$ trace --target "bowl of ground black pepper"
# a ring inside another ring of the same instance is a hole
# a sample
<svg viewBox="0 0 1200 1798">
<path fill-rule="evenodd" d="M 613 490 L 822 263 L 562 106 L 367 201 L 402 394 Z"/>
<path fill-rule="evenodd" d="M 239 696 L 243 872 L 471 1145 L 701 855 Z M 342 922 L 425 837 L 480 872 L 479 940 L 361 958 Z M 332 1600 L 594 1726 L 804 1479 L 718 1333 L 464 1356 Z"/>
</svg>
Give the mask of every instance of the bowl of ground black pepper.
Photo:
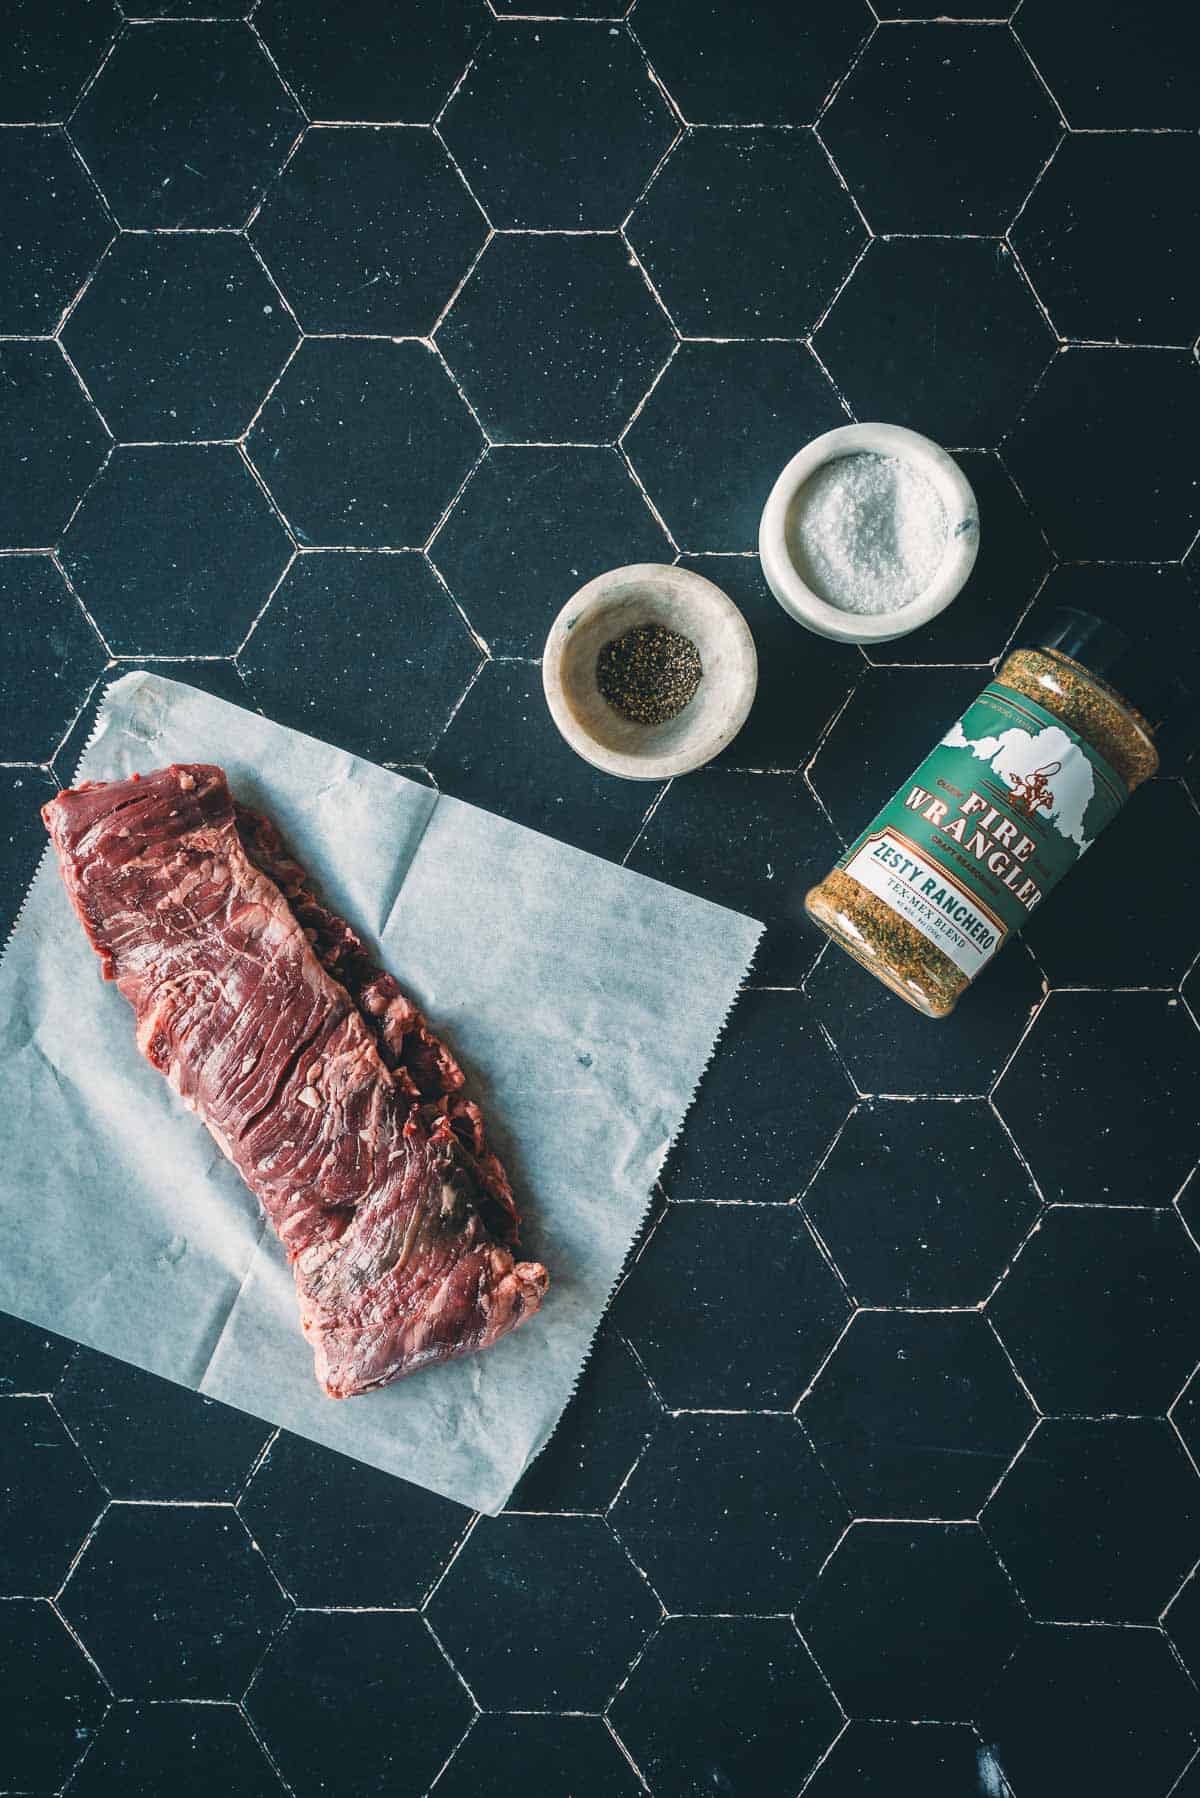
<svg viewBox="0 0 1200 1798">
<path fill-rule="evenodd" d="M 712 759 L 732 741 L 748 715 L 757 686 L 757 660 L 751 632 L 737 607 L 714 583 L 688 570 L 662 564 L 635 564 L 602 574 L 582 587 L 560 612 L 547 638 L 542 665 L 545 697 L 558 730 L 581 757 L 605 772 L 629 779 L 660 780 L 691 771 Z"/>
</svg>

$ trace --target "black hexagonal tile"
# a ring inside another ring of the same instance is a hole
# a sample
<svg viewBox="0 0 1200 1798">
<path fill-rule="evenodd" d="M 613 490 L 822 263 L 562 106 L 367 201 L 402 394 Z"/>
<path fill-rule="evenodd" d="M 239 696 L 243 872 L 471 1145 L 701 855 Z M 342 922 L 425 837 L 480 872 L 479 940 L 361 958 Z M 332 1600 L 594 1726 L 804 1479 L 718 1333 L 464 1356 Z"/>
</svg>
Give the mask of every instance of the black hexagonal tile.
<svg viewBox="0 0 1200 1798">
<path fill-rule="evenodd" d="M 626 435 L 625 444 L 635 468 L 678 543 L 689 552 L 754 550 L 761 509 L 781 467 L 808 438 L 846 422 L 846 414 L 807 346 L 784 343 L 684 343 Z"/>
<path fill-rule="evenodd" d="M 246 440 L 249 453 L 301 543 L 362 547 L 418 547 L 427 540 L 482 447 L 479 431 L 436 355 L 424 343 L 330 338 L 303 342 Z"/>
<path fill-rule="evenodd" d="M 803 1199 L 804 1208 L 859 1303 L 870 1306 L 967 1306 L 981 1303 L 1037 1213 L 1037 1198 L 992 1110 L 981 1102 L 865 1103 L 856 1109 Z"/>
<path fill-rule="evenodd" d="M 130 656 L 148 652 L 165 655 L 227 654 L 234 650 L 270 593 L 291 554 L 289 538 L 233 446 L 118 447 L 76 515 L 61 547 L 64 566 L 115 653 Z"/>
<path fill-rule="evenodd" d="M 814 345 L 857 416 L 884 418 L 919 430 L 950 446 L 992 447 L 1014 423 L 1022 402 L 1054 352 L 1054 342 L 1004 243 L 978 238 L 894 239 L 873 243 L 814 338 Z"/>
<path fill-rule="evenodd" d="M 161 1794 L 220 1793 L 239 1798 L 278 1798 L 281 1789 L 278 1777 L 234 1706 L 215 1704 L 119 1704 L 110 1711 L 96 1743 L 71 1786 L 72 1798 L 106 1798 L 119 1791 L 123 1798 L 161 1798 Z"/>
<path fill-rule="evenodd" d="M 5 1723 L 0 1735 L 0 1788 L 13 1793 L 47 1793 L 57 1790 L 90 1744 L 107 1705 L 102 1682 L 45 1601 L 11 1601 L 0 1604 L 0 1687 L 5 1695 Z"/>
<path fill-rule="evenodd" d="M 1200 1255 L 1172 1211 L 1052 1207 L 1038 1224 L 989 1307 L 990 1315 L 1040 1407 L 1048 1413 L 1119 1414 L 1159 1413 L 1171 1403 L 1195 1363 L 1196 1343 L 1192 1320 L 1200 1303 Z"/>
<path fill-rule="evenodd" d="M 670 327 L 618 237 L 548 234 L 494 237 L 438 332 L 438 343 L 474 405 L 490 438 L 498 442 L 600 442 L 615 439 L 668 356 L 673 341 Z"/>
<path fill-rule="evenodd" d="M 557 731 L 546 708 L 538 667 L 521 662 L 488 663 L 460 706 L 428 764 L 442 790 L 576 846 L 615 860 L 630 845 L 645 812 L 661 789 L 651 784 L 617 781 L 592 769 L 569 749 Z"/>
<path fill-rule="evenodd" d="M 1168 985 L 1181 977 L 1194 957 L 1197 948 L 1195 922 L 1200 901 L 1200 818 L 1182 786 L 1166 780 L 1153 782 L 1137 795 L 1114 829 L 1100 838 L 1066 891 L 1054 896 L 1031 919 L 1026 939 L 1053 985 Z M 1156 897 L 1153 930 L 1147 930 L 1145 888 L 1134 872 L 1163 842 L 1171 843 L 1172 877 Z"/>
<path fill-rule="evenodd" d="M 1068 560 L 1168 560 L 1183 555 L 1200 521 L 1200 500 L 1189 467 L 1190 446 L 1200 423 L 1200 369 L 1187 351 L 1163 349 L 1068 348 L 1056 357 L 1005 445 L 1004 458 L 1059 555 Z M 1111 457 L 1108 446 L 1119 440 L 1139 444 L 1137 457 Z"/>
<path fill-rule="evenodd" d="M 870 824 L 873 815 L 920 764 L 956 718 L 961 716 L 987 683 L 990 671 L 943 667 L 871 669 L 859 683 L 849 703 L 822 744 L 811 766 L 812 783 L 845 840 L 852 841 Z"/>
<path fill-rule="evenodd" d="M 51 1595 L 57 1590 L 78 1547 L 105 1503 L 105 1496 L 76 1445 L 45 1397 L 10 1397 L 0 1404 L 0 1592 L 26 1597 Z"/>
<path fill-rule="evenodd" d="M 1017 1600 L 977 1524 L 857 1523 L 852 1526 L 823 1572 L 814 1596 L 797 1619 L 843 1707 L 855 1717 L 948 1720 L 970 1719 L 1020 1637 L 1024 1626 Z"/>
<path fill-rule="evenodd" d="M 298 556 L 238 659 L 252 693 L 277 720 L 377 760 L 418 762 L 432 746 L 483 657 L 454 606 L 419 552 L 383 555 L 329 553 Z M 319 683 L 309 677 L 315 666 L 323 671 Z"/>
<path fill-rule="evenodd" d="M 508 1515 L 495 1520 L 482 1519 L 435 1594 L 429 1608 L 430 1620 L 447 1650 L 485 1708 L 600 1711 L 660 1617 L 660 1607 L 601 1519 L 592 1517 Z"/>
<path fill-rule="evenodd" d="M 681 1415 L 664 1421 L 609 1514 L 614 1528 L 671 1613 L 770 1613 L 791 1610 L 814 1578 L 848 1520 L 846 1508 L 793 1416 Z"/>
<path fill-rule="evenodd" d="M 322 0 L 261 0 L 253 21 L 285 76 L 312 118 L 329 120 L 381 120 L 423 123 L 432 120 L 461 74 L 488 20 L 481 0 L 419 0 L 399 10 L 379 6 L 372 0 L 355 0 L 332 9 Z"/>
<path fill-rule="evenodd" d="M 1016 224 L 1012 240 L 1060 335 L 1074 339 L 1158 343 L 1191 343 L 1200 327 L 1200 310 L 1193 296 L 1190 263 L 1184 248 L 1200 228 L 1200 148 L 1191 136 L 1163 133 L 1068 136 Z"/>
<path fill-rule="evenodd" d="M 287 1610 L 286 1602 L 233 1510 L 224 1506 L 117 1504 L 109 1508 L 64 1588 L 59 1607 L 90 1649 L 118 1696 L 145 1698 L 237 1698 Z"/>
<path fill-rule="evenodd" d="M 614 1313 L 668 1406 L 701 1409 L 790 1409 L 833 1343 L 848 1313 L 846 1296 L 793 1207 L 671 1205 L 619 1292 Z"/>
<path fill-rule="evenodd" d="M 844 72 L 873 22 L 861 0 L 838 0 L 837 4 L 796 13 L 766 0 L 641 0 L 634 18 L 636 34 L 685 117 L 694 124 L 811 124 L 832 86 Z"/>
<path fill-rule="evenodd" d="M 61 120 L 69 114 L 87 78 L 94 72 L 122 22 L 113 0 L 62 0 L 50 7 L 42 0 L 13 0 L 6 10 L 7 47 L 0 71 L 0 121 L 23 122 Z"/>
<path fill-rule="evenodd" d="M 716 1792 L 766 1798 L 791 1798 L 841 1725 L 839 1712 L 806 1648 L 786 1618 L 679 1617 L 667 1620 L 611 1708 L 612 1722 L 656 1792 L 686 1794 Z"/>
<path fill-rule="evenodd" d="M 486 222 L 449 161 L 441 143 L 430 131 L 407 128 L 342 127 L 310 130 L 254 221 L 251 235 L 307 331 L 421 336 L 429 332 L 486 238 Z"/>
<path fill-rule="evenodd" d="M 401 1790 L 424 1791 L 466 1728 L 472 1713 L 470 1700 L 416 1613 L 378 1612 L 297 1613 L 275 1643 L 246 1695 L 246 1709 L 293 1790 L 339 1798 Z"/>
<path fill-rule="evenodd" d="M 42 341 L 0 341 L 0 456 L 8 473 L 0 493 L 0 546 L 18 548 L 45 547 L 56 542 L 78 500 L 100 469 L 110 441 L 93 407 L 88 402 L 56 344 Z"/>
<path fill-rule="evenodd" d="M 1043 1421 L 983 1514 L 983 1524 L 1036 1619 L 1073 1622 L 1150 1622 L 1158 1615 L 1193 1563 L 1200 1520 L 1200 1481 L 1167 1422 L 1148 1418 L 1097 1421 L 1061 1418 Z"/>
<path fill-rule="evenodd" d="M 120 237 L 63 330 L 63 341 L 115 435 L 126 441 L 234 438 L 244 430 L 296 339 L 296 328 L 244 239 L 226 234 L 170 232 Z"/>
<path fill-rule="evenodd" d="M 116 1499 L 232 1499 L 271 1432 L 262 1422 L 130 1365 L 88 1350 L 81 1350 L 54 1400 L 92 1464 Z"/>
<path fill-rule="evenodd" d="M 672 547 L 615 449 L 501 447 L 490 450 L 435 537 L 429 553 L 472 623 L 497 655 L 539 656 L 554 618 L 578 587 L 605 570 L 630 563 L 671 561 Z"/>
<path fill-rule="evenodd" d="M 820 869 L 828 868 L 837 857 L 839 845 L 800 774 L 756 775 L 722 768 L 703 770 L 673 784 L 629 855 L 630 867 L 760 919 L 768 926 L 753 967 L 754 980 L 771 984 L 796 983 L 810 967 L 821 939 L 803 910 L 804 893 Z"/>
<path fill-rule="evenodd" d="M 855 1316 L 797 1413 L 856 1516 L 968 1519 L 978 1511 L 1031 1428 L 1036 1416 L 983 1317 L 970 1312 L 924 1313 L 861 1312 Z"/>
<path fill-rule="evenodd" d="M 802 995 L 795 991 L 746 991 L 737 1003 L 694 1100 L 685 1132 L 672 1150 L 663 1178 L 671 1198 L 687 1200 L 744 1200 L 785 1203 L 795 1198 L 811 1176 L 848 1112 L 853 1093 Z M 807 1070 L 804 1104 L 797 1104 L 795 1069 Z"/>
<path fill-rule="evenodd" d="M 928 625 L 898 639 L 870 646 L 869 660 L 877 664 L 912 663 L 987 662 L 1000 653 L 1045 576 L 1050 557 L 1046 540 L 1012 481 L 994 454 L 960 450 L 956 459 L 976 494 L 981 522 L 978 555 L 967 584 L 953 606 Z"/>
<path fill-rule="evenodd" d="M 685 337 L 803 336 L 812 327 L 867 239 L 862 223 L 814 137 L 807 132 L 702 130 L 690 132 L 676 149 L 632 214 L 627 233 Z"/>
<path fill-rule="evenodd" d="M 0 759 L 36 761 L 49 757 L 83 705 L 96 678 L 108 659 L 106 652 L 48 555 L 0 557 L 0 641 L 5 651 L 0 671 Z"/>
<path fill-rule="evenodd" d="M 963 1798 L 976 1791 L 984 1798 L 1014 1798 L 1002 1771 L 991 1752 L 967 1724 L 895 1724 L 851 1722 L 805 1791 L 805 1798 L 896 1798 L 908 1792 L 919 1798 Z"/>
<path fill-rule="evenodd" d="M 758 661 L 758 686 L 749 719 L 718 761 L 718 766 L 758 769 L 798 769 L 804 765 L 826 727 L 863 671 L 863 659 L 854 647 L 822 639 L 797 627 L 767 587 L 756 555 L 705 555 L 681 557 L 680 564 L 714 582 L 739 606 L 754 636 Z"/>
<path fill-rule="evenodd" d="M 440 121 L 440 129 L 495 226 L 549 229 L 613 229 L 620 224 L 678 129 L 670 110 L 627 32 L 562 21 L 533 20 L 510 23 L 491 33 Z"/>
<path fill-rule="evenodd" d="M 1021 1050 L 997 1087 L 996 1102 L 1048 1200 L 1099 1204 L 1168 1204 L 1192 1167 L 1197 1154 L 1197 1129 L 1191 1097 L 1200 1074 L 1200 1038 L 1186 1010 L 1170 995 L 1152 992 L 1090 993 L 1053 993 Z"/>
<path fill-rule="evenodd" d="M 614 1328 L 603 1325 L 580 1376 L 578 1387 L 547 1445 L 519 1483 L 510 1502 L 510 1509 L 529 1512 L 603 1510 L 608 1506 L 663 1415 L 639 1365 Z"/>
<path fill-rule="evenodd" d="M 138 23 L 128 28 L 71 120 L 71 134 L 123 228 L 241 226 L 284 159 L 304 121 L 245 23 L 234 21 Z"/>
<path fill-rule="evenodd" d="M 469 1512 L 430 1492 L 286 1433 L 281 1434 L 255 1472 L 238 1509 L 280 1581 L 303 1607 L 416 1607 L 449 1559 L 469 1520 Z"/>
<path fill-rule="evenodd" d="M 1005 1670 L 987 1705 L 981 1725 L 1020 1798 L 1059 1798 L 1071 1792 L 1166 1794 L 1194 1751 L 1200 1722 L 1196 1694 L 1158 1630 L 1049 1626 L 1035 1627 Z"/>
<path fill-rule="evenodd" d="M 31 127 L 0 133 L 0 214 L 4 219 L 8 252 L 0 269 L 0 331 L 7 335 L 48 333 L 54 329 L 62 313 L 100 257 L 113 232 L 96 193 L 62 131 L 53 128 Z"/>
<path fill-rule="evenodd" d="M 0 1314 L 0 1396 L 48 1393 L 53 1391 L 75 1352 L 75 1345 L 67 1340 L 7 1314 Z M 21 770 L 22 774 L 36 779 L 42 774 L 40 770 Z M 39 834 L 43 834 L 35 808 L 32 812 Z M 55 790 L 51 782 L 45 782 L 47 798 Z M 0 848 L 5 844 L 4 826 L 0 825 Z M 5 928 L 0 918 L 0 932 Z M 29 872 L 33 872 L 31 856 Z M 26 791 L 31 783 L 27 780 Z"/>
<path fill-rule="evenodd" d="M 890 996 L 875 978 L 834 945 L 829 946 L 805 982 L 806 993 L 848 1067 L 858 1091 L 883 1096 L 986 1094 L 1015 1048 L 1043 994 L 1043 981 L 1030 955 L 1019 942 L 1010 946 L 973 984 L 951 1016 L 934 1022 Z"/>
<path fill-rule="evenodd" d="M 251 695 L 231 659 L 168 659 L 155 657 L 141 663 L 141 668 L 163 678 L 194 687 L 247 709 L 256 710 Z M 82 756 L 94 733 L 100 707 L 110 684 L 123 675 L 138 668 L 138 661 L 110 664 L 103 677 L 96 683 L 86 704 L 51 760 L 51 767 L 61 784 L 69 786 L 75 779 Z"/>
<path fill-rule="evenodd" d="M 515 1768 L 533 1769 L 541 1791 L 570 1793 L 571 1798 L 643 1798 L 644 1787 L 601 1720 L 594 1717 L 559 1715 L 492 1716 L 481 1716 L 437 1783 L 438 1798 L 511 1798 Z"/>
<path fill-rule="evenodd" d="M 1196 87 L 1191 75 L 1200 52 L 1200 34 L 1194 14 L 1164 0 L 1030 0 L 1019 8 L 1019 35 L 1076 129 L 1133 127 L 1190 129 L 1200 124 Z"/>
<path fill-rule="evenodd" d="M 951 26 L 940 24 L 893 24 L 878 30 L 821 121 L 820 132 L 876 232 L 886 233 L 1003 232 L 1056 144 L 1061 128 L 1054 106 L 1005 24 Z"/>
</svg>

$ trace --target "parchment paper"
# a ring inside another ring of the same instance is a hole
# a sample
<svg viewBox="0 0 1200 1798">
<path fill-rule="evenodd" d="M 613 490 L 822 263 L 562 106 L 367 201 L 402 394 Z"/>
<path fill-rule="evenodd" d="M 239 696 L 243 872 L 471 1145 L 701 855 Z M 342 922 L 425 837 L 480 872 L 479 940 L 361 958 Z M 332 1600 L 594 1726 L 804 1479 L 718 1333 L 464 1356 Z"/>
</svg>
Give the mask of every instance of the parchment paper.
<svg viewBox="0 0 1200 1798">
<path fill-rule="evenodd" d="M 78 778 L 114 778 L 177 761 L 219 761 L 238 796 L 269 811 L 327 899 L 363 933 L 461 1057 L 512 1175 L 526 1223 L 523 1251 L 546 1262 L 553 1282 L 541 1313 L 493 1349 L 345 1402 L 327 1400 L 316 1386 L 285 1259 L 255 1202 L 201 1125 L 136 1051 L 130 1007 L 100 975 L 50 857 L 42 862 L 0 969 L 0 1308 L 493 1515 L 552 1431 L 575 1383 L 648 1201 L 650 1189 L 751 959 L 761 925 L 522 828 L 196 690 L 138 671 L 110 686 Z"/>
</svg>

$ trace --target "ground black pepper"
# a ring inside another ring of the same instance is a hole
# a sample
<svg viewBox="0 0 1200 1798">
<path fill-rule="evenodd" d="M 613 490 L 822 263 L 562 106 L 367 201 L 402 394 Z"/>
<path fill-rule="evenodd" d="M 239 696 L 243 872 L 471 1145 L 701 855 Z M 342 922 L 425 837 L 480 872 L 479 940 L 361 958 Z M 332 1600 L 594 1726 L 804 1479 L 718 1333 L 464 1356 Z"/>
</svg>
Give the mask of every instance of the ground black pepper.
<svg viewBox="0 0 1200 1798">
<path fill-rule="evenodd" d="M 965 778 L 935 751 L 829 875 L 806 896 L 807 912 L 836 942 L 909 1003 L 932 1017 L 947 1016 L 979 967 L 1022 925 L 1010 917 L 1019 900 L 1031 909 L 1088 842 L 1078 796 L 1054 790 L 1066 762 L 1076 755 L 1063 731 L 1049 730 L 1065 746 L 1038 766 L 1017 766 L 1006 748 L 1004 732 L 975 740 L 962 734 L 974 707 L 938 747 L 966 759 Z M 1083 789 L 1088 806 L 1096 789 L 1112 790 L 1110 817 L 1127 795 L 1156 771 L 1159 759 L 1149 722 L 1097 671 L 1064 652 L 1062 643 L 1089 645 L 1109 629 L 1085 614 L 1060 614 L 1056 641 L 1010 653 L 976 706 L 1009 707 L 1014 745 L 1048 741 L 1025 699 L 1073 733 L 1091 753 Z"/>
<path fill-rule="evenodd" d="M 695 695 L 703 673 L 700 655 L 692 640 L 659 624 L 644 624 L 630 629 L 601 647 L 597 660 L 597 686 L 608 704 L 630 721 L 649 726 L 664 724 L 679 715 Z"/>
</svg>

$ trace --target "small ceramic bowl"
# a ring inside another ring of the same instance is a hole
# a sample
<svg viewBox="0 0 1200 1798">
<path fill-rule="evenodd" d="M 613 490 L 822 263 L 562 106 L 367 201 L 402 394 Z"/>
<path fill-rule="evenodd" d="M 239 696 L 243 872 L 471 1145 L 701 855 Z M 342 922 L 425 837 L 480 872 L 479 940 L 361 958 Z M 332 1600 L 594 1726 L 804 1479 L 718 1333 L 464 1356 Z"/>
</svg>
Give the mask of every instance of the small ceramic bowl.
<svg viewBox="0 0 1200 1798">
<path fill-rule="evenodd" d="M 745 722 L 757 685 L 757 657 L 751 632 L 737 607 L 714 583 L 690 571 L 668 565 L 636 563 L 602 574 L 583 586 L 562 609 L 549 632 L 542 660 L 543 684 L 549 709 L 562 736 L 581 757 L 605 772 L 629 779 L 660 780 L 696 769 L 724 749 Z M 596 683 L 597 658 L 604 645 L 633 627 L 657 623 L 691 639 L 699 651 L 703 674 L 695 696 L 675 718 L 659 726 L 645 726 L 626 719 L 603 698 Z"/>
<path fill-rule="evenodd" d="M 975 562 L 979 543 L 978 508 L 972 488 L 956 462 L 934 441 L 903 427 L 874 422 L 837 428 L 814 439 L 787 463 L 774 485 L 760 518 L 759 555 L 767 582 L 782 607 L 813 632 L 839 641 L 869 644 L 900 638 L 930 622 L 952 602 L 964 585 Z M 946 548 L 937 571 L 927 588 L 911 602 L 885 614 L 857 614 L 832 604 L 815 593 L 799 573 L 789 545 L 792 510 L 798 494 L 819 466 L 864 451 L 896 457 L 908 462 L 929 480 L 943 501 L 948 525 Z"/>
</svg>

